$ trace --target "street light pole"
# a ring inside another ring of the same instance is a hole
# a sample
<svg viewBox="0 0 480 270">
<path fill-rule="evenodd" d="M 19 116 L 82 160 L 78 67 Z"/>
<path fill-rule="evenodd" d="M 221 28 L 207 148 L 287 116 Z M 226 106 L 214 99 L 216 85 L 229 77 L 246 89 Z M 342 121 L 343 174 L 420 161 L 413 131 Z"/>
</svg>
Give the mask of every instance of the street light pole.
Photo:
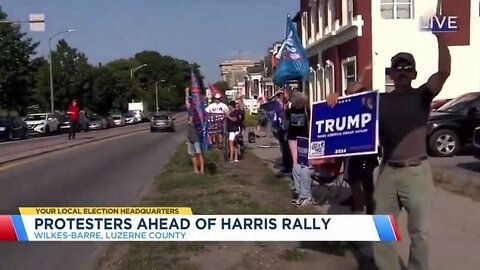
<svg viewBox="0 0 480 270">
<path fill-rule="evenodd" d="M 50 64 L 49 68 L 50 78 L 50 89 L 51 109 L 51 113 L 54 113 L 54 95 L 53 76 L 53 67 L 51 42 L 53 39 L 54 38 L 62 34 L 66 33 L 70 33 L 76 31 L 73 29 L 68 29 L 70 30 L 65 30 L 57 33 L 49 38 L 49 56 Z"/>
<path fill-rule="evenodd" d="M 134 72 L 135 72 L 140 69 L 147 66 L 147 64 L 143 64 L 141 65 L 136 67 L 130 70 L 131 75 L 131 79 L 133 79 L 133 76 Z"/>
</svg>

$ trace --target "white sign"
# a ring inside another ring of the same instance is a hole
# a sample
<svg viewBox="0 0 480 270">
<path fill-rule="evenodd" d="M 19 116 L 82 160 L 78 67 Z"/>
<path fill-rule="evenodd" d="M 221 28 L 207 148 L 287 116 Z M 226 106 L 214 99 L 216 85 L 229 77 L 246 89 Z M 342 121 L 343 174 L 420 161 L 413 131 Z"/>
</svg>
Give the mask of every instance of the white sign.
<svg viewBox="0 0 480 270">
<path fill-rule="evenodd" d="M 35 32 L 44 32 L 45 30 L 45 18 L 44 14 L 31 14 L 29 15 L 29 19 L 30 25 L 29 23 L 30 29 L 30 31 Z"/>
</svg>

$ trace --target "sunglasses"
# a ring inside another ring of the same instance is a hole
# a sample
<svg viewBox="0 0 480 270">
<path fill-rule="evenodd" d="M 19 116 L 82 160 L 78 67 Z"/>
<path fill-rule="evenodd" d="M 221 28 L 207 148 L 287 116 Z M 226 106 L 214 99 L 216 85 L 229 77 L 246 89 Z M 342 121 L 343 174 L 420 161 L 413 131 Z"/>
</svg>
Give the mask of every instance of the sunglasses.
<svg viewBox="0 0 480 270">
<path fill-rule="evenodd" d="M 411 72 L 415 69 L 412 68 L 414 67 L 410 65 L 404 66 L 403 65 L 399 66 L 393 67 L 393 70 L 400 72 L 402 71 L 407 72 Z"/>
</svg>

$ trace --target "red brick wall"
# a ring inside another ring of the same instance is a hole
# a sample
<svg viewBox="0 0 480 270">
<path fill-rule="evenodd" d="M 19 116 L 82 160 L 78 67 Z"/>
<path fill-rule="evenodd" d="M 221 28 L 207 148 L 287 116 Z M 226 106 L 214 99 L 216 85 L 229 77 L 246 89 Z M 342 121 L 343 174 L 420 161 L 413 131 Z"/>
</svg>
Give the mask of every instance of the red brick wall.
<svg viewBox="0 0 480 270">
<path fill-rule="evenodd" d="M 447 42 L 449 46 L 455 46 L 470 45 L 470 19 L 471 1 L 462 1 L 461 5 L 458 0 L 442 0 L 442 16 L 457 16 L 458 18 L 457 24 L 458 28 L 458 32 L 450 33 L 446 34 L 447 38 Z"/>
</svg>

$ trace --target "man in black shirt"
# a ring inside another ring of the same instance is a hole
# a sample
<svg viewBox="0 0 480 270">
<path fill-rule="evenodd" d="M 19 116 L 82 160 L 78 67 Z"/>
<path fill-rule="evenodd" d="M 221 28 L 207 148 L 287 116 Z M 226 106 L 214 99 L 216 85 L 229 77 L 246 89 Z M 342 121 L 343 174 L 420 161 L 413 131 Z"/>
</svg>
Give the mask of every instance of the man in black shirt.
<svg viewBox="0 0 480 270">
<path fill-rule="evenodd" d="M 238 109 L 235 101 L 231 101 L 229 104 L 229 111 L 225 114 L 227 118 L 227 128 L 229 148 L 229 163 L 238 162 L 238 156 L 237 149 L 235 145 L 236 136 L 240 133 L 240 125 L 242 117 L 242 113 L 240 109 Z"/>
<path fill-rule="evenodd" d="M 301 93 L 297 91 L 292 94 L 291 102 L 292 106 L 286 110 L 287 138 L 293 162 L 294 167 L 297 162 L 297 137 L 309 137 L 308 130 L 308 125 L 309 117 L 307 111 L 306 105 L 308 101 L 306 97 Z"/>
<path fill-rule="evenodd" d="M 380 141 L 383 151 L 383 156 L 375 189 L 374 197 L 376 204 L 375 213 L 392 215 L 396 218 L 403 206 L 409 215 L 407 225 L 411 240 L 408 269 L 429 270 L 429 249 L 428 240 L 430 213 L 432 205 L 433 185 L 431 170 L 428 160 L 426 148 L 426 134 L 430 105 L 434 97 L 439 93 L 450 74 L 451 64 L 451 58 L 445 39 L 445 34 L 435 33 L 438 43 L 438 71 L 431 76 L 426 83 L 415 89 L 411 84 L 417 75 L 415 58 L 409 53 L 399 53 L 392 57 L 390 75 L 394 82 L 395 90 L 390 93 L 382 93 L 380 97 L 379 119 Z M 379 270 L 400 270 L 395 242 L 376 242 L 374 246 L 374 255 L 376 264 Z M 336 102 L 336 96 L 331 96 L 328 101 L 333 106 Z"/>
</svg>

